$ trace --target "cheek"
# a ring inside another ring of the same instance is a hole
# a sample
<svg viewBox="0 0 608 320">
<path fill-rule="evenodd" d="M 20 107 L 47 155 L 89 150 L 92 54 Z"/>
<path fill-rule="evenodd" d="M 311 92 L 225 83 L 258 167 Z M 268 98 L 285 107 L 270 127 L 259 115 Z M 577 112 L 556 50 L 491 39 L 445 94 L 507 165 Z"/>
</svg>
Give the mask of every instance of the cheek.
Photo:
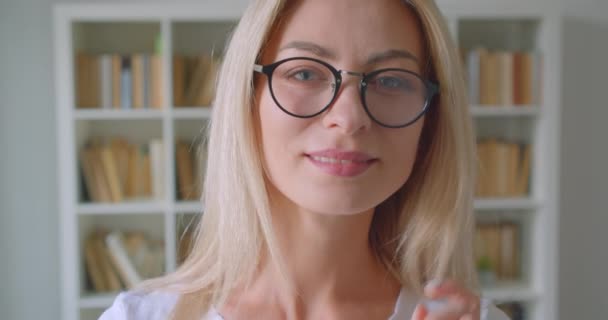
<svg viewBox="0 0 608 320">
<path fill-rule="evenodd" d="M 301 132 L 302 120 L 287 115 L 276 106 L 269 93 L 262 93 L 259 97 L 257 109 L 259 129 L 263 155 L 266 171 L 271 181 L 275 181 L 288 172 L 292 157 L 296 156 L 298 152 L 296 143 Z"/>
<path fill-rule="evenodd" d="M 394 184 L 399 187 L 405 183 L 410 175 L 418 152 L 418 146 L 422 128 L 422 121 L 406 128 L 401 129 L 397 132 L 390 132 L 381 140 L 386 142 L 383 149 L 386 151 L 387 159 L 389 164 L 387 172 L 388 176 L 387 179 L 394 180 Z"/>
</svg>

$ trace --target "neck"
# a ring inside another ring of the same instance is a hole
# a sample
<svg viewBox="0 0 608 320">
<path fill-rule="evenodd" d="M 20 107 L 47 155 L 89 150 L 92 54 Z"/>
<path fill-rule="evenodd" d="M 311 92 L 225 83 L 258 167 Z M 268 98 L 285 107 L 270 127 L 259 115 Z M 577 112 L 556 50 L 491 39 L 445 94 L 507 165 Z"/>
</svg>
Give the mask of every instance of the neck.
<svg viewBox="0 0 608 320">
<path fill-rule="evenodd" d="M 372 209 L 357 214 L 347 215 L 330 215 L 310 212 L 288 203 L 273 203 L 273 221 L 281 254 L 284 259 L 284 277 L 279 273 L 277 267 L 265 255 L 262 259 L 258 275 L 253 283 L 253 290 L 272 294 L 271 298 L 288 314 L 308 313 L 312 310 L 345 303 L 380 303 L 388 301 L 393 304 L 401 287 L 399 283 L 378 260 L 369 244 L 369 231 L 374 213 Z"/>
</svg>

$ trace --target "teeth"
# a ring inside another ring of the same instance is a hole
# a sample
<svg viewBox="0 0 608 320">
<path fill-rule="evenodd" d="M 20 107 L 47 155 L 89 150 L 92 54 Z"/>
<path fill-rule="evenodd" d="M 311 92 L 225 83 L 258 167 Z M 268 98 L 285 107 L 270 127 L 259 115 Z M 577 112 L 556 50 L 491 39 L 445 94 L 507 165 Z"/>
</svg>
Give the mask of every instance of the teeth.
<svg viewBox="0 0 608 320">
<path fill-rule="evenodd" d="M 341 160 L 334 158 L 325 157 L 317 156 L 311 156 L 315 161 L 319 161 L 319 162 L 336 164 L 338 163 L 343 164 L 362 163 L 362 161 L 345 160 Z"/>
</svg>

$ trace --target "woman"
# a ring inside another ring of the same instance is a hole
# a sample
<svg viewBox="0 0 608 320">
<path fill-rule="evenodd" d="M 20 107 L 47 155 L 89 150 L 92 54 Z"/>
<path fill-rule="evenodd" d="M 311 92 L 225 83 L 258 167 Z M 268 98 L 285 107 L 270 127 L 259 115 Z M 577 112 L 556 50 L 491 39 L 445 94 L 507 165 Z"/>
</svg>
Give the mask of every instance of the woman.
<svg viewBox="0 0 608 320">
<path fill-rule="evenodd" d="M 472 208 L 475 159 L 474 141 L 457 53 L 434 2 L 427 0 L 299 0 L 258 0 L 251 3 L 231 39 L 220 74 L 209 141 L 207 177 L 203 197 L 205 211 L 192 254 L 176 272 L 150 282 L 136 292 L 121 294 L 101 319 L 278 319 L 506 319 L 502 313 L 478 298 L 472 251 L 473 217 Z"/>
</svg>

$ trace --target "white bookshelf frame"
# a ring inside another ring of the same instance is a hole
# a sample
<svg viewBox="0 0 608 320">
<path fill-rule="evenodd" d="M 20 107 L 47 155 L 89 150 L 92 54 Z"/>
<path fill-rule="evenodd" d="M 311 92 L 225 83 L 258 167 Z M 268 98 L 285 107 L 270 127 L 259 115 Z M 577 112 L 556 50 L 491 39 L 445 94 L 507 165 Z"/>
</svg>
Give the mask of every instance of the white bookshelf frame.
<svg viewBox="0 0 608 320">
<path fill-rule="evenodd" d="M 198 202 L 178 202 L 174 200 L 175 178 L 173 174 L 173 142 L 175 121 L 189 119 L 208 119 L 211 113 L 209 108 L 172 108 L 171 80 L 172 22 L 237 21 L 248 0 L 228 1 L 205 1 L 195 4 L 62 4 L 54 8 L 54 50 L 56 106 L 57 110 L 60 211 L 60 242 L 62 319 L 73 320 L 80 319 L 81 310 L 108 308 L 116 294 L 80 294 L 80 263 L 78 218 L 89 216 L 160 213 L 164 220 L 164 234 L 166 246 L 166 267 L 169 272 L 175 268 L 175 224 L 178 213 L 201 213 L 202 207 Z M 561 53 L 560 36 L 561 21 L 559 7 L 549 0 L 437 0 L 446 17 L 453 33 L 458 34 L 458 19 L 482 18 L 511 18 L 518 19 L 531 18 L 540 20 L 540 47 L 544 56 L 542 104 L 537 106 L 471 106 L 471 112 L 474 118 L 502 118 L 525 117 L 535 121 L 535 153 L 533 194 L 528 198 L 502 199 L 478 199 L 475 203 L 476 211 L 509 210 L 522 211 L 533 216 L 529 248 L 531 254 L 530 283 L 508 283 L 495 288 L 484 290 L 484 295 L 500 301 L 513 299 L 531 304 L 529 320 L 557 319 L 557 257 L 559 150 L 560 115 L 559 90 Z M 161 30 L 163 54 L 162 59 L 164 101 L 162 110 L 94 110 L 76 109 L 74 105 L 72 28 L 74 22 L 132 22 L 137 21 L 158 22 Z M 157 201 L 131 202 L 116 204 L 80 204 L 78 197 L 78 176 L 76 124 L 80 121 L 92 121 L 97 120 L 158 120 L 162 127 L 162 138 L 166 147 L 165 153 L 167 180 L 165 198 Z"/>
</svg>

